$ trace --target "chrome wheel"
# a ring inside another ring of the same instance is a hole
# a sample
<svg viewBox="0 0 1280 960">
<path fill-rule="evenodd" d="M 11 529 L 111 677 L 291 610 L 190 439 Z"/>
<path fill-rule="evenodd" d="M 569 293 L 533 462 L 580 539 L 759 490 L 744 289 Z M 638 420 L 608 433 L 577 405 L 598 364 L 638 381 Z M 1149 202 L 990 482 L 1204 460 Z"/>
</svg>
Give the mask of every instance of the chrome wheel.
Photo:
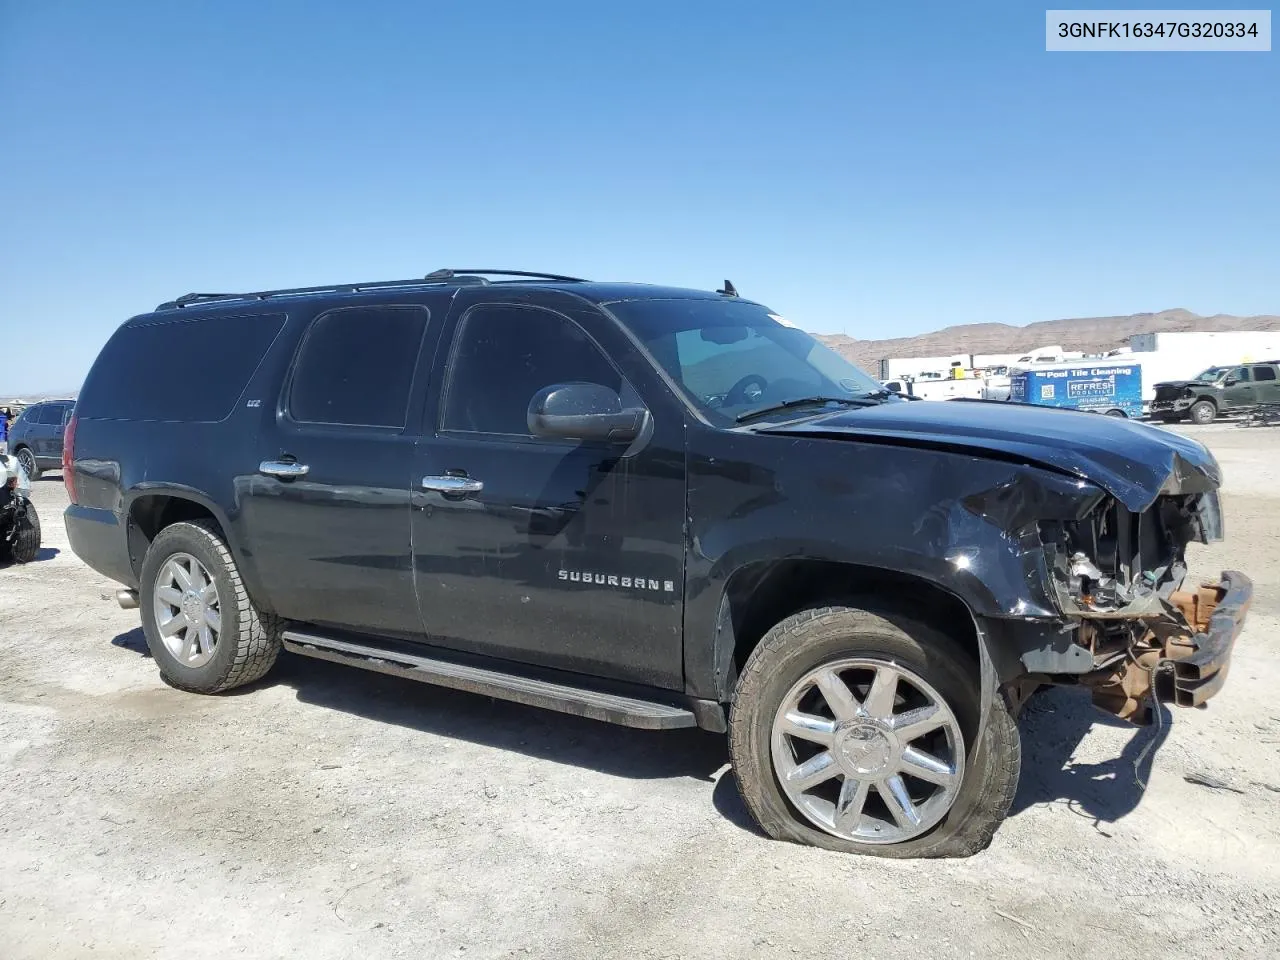
<svg viewBox="0 0 1280 960">
<path fill-rule="evenodd" d="M 222 630 L 220 603 L 216 585 L 206 568 L 190 554 L 178 553 L 168 558 L 161 567 L 155 582 L 153 605 L 157 630 L 166 649 L 183 666 L 194 668 L 202 666 L 212 658 Z"/>
<path fill-rule="evenodd" d="M 808 673 L 785 694 L 772 724 L 771 750 L 776 776 L 789 802 L 808 820 L 826 832 L 849 841 L 871 844 L 899 843 L 921 835 L 939 823 L 954 802 L 964 775 L 964 738 L 952 709 L 933 687 L 908 668 L 881 659 L 852 658 L 824 664 Z"/>
</svg>

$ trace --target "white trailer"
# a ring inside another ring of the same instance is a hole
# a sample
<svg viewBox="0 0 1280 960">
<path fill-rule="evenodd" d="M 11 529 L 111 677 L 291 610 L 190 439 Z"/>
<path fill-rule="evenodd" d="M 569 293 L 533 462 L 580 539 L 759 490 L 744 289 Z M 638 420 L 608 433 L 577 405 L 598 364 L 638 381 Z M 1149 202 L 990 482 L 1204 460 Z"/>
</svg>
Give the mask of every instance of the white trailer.
<svg viewBox="0 0 1280 960">
<path fill-rule="evenodd" d="M 1205 361 L 1199 369 L 1215 364 L 1223 365 L 1280 359 L 1280 332 L 1256 331 L 1223 331 L 1219 332 L 1158 332 L 1132 335 L 1127 344 L 1134 353 L 1163 353 L 1167 356 L 1178 354 L 1199 357 Z"/>
</svg>

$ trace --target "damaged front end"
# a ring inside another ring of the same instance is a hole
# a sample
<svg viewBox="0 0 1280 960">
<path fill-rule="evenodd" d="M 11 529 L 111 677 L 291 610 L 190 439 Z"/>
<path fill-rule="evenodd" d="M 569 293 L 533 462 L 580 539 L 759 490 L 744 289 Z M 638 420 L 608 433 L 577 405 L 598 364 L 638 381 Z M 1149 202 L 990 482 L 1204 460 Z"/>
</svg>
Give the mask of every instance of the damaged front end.
<svg viewBox="0 0 1280 960">
<path fill-rule="evenodd" d="M 1092 669 L 1080 675 L 1053 678 L 1053 682 L 1075 682 L 1091 688 L 1095 705 L 1139 725 L 1151 722 L 1155 696 L 1181 706 L 1201 707 L 1225 683 L 1231 652 L 1251 600 L 1252 584 L 1242 573 L 1226 572 L 1217 582 L 1186 589 L 1185 548 L 1191 542 L 1211 543 L 1222 539 L 1223 525 L 1218 492 L 1161 495 L 1147 509 L 1134 513 L 1109 496 L 1081 519 L 1040 523 L 1040 532 L 1054 598 L 1061 612 L 1079 624 L 1074 642 L 1087 656 Z"/>
</svg>

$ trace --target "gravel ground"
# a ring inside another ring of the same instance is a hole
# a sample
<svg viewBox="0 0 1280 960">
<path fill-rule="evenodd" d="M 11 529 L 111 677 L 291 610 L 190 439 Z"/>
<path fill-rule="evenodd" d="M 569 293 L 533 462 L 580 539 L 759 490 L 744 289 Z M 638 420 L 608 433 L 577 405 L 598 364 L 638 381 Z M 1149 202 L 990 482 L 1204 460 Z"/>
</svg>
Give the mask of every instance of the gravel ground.
<svg viewBox="0 0 1280 960">
<path fill-rule="evenodd" d="M 1280 674 L 1280 430 L 1216 425 L 1185 430 L 1210 444 L 1226 470 L 1227 541 L 1191 555 L 1198 574 L 1238 568 L 1254 577 L 1257 598 L 1225 691 L 1204 711 L 1178 711 L 1160 731 L 1111 723 L 1077 695 L 1057 689 L 1037 698 L 1023 719 L 1025 770 L 1013 813 L 988 851 L 964 861 L 898 862 L 832 854 L 764 839 L 751 827 L 728 771 L 724 739 L 703 732 L 644 733 L 287 656 L 265 682 L 231 695 L 201 698 L 165 687 L 149 661 L 136 614 L 118 609 L 109 583 L 83 566 L 68 549 L 59 514 L 66 501 L 57 473 L 35 486 L 46 529 L 41 561 L 0 572 L 0 954 L 8 960 L 96 957 L 350 957 L 759 957 L 867 955 L 878 958 L 1280 955 Z M 1135 761 L 1155 741 L 1142 770 L 1146 791 L 1135 780 Z"/>
</svg>

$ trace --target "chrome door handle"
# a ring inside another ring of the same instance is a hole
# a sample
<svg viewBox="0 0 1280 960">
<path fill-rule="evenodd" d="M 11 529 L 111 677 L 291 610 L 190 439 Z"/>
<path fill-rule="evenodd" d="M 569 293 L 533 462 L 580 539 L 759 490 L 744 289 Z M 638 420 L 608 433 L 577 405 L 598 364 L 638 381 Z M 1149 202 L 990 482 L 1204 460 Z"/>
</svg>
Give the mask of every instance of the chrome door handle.
<svg viewBox="0 0 1280 960">
<path fill-rule="evenodd" d="M 307 475 L 310 466 L 294 462 L 284 461 L 263 461 L 259 467 L 259 472 L 265 475 L 288 479 L 295 479 Z"/>
<path fill-rule="evenodd" d="M 452 495 L 480 493 L 483 489 L 483 482 L 472 478 L 452 476 L 427 476 L 422 479 L 422 485 L 424 489 Z"/>
</svg>

